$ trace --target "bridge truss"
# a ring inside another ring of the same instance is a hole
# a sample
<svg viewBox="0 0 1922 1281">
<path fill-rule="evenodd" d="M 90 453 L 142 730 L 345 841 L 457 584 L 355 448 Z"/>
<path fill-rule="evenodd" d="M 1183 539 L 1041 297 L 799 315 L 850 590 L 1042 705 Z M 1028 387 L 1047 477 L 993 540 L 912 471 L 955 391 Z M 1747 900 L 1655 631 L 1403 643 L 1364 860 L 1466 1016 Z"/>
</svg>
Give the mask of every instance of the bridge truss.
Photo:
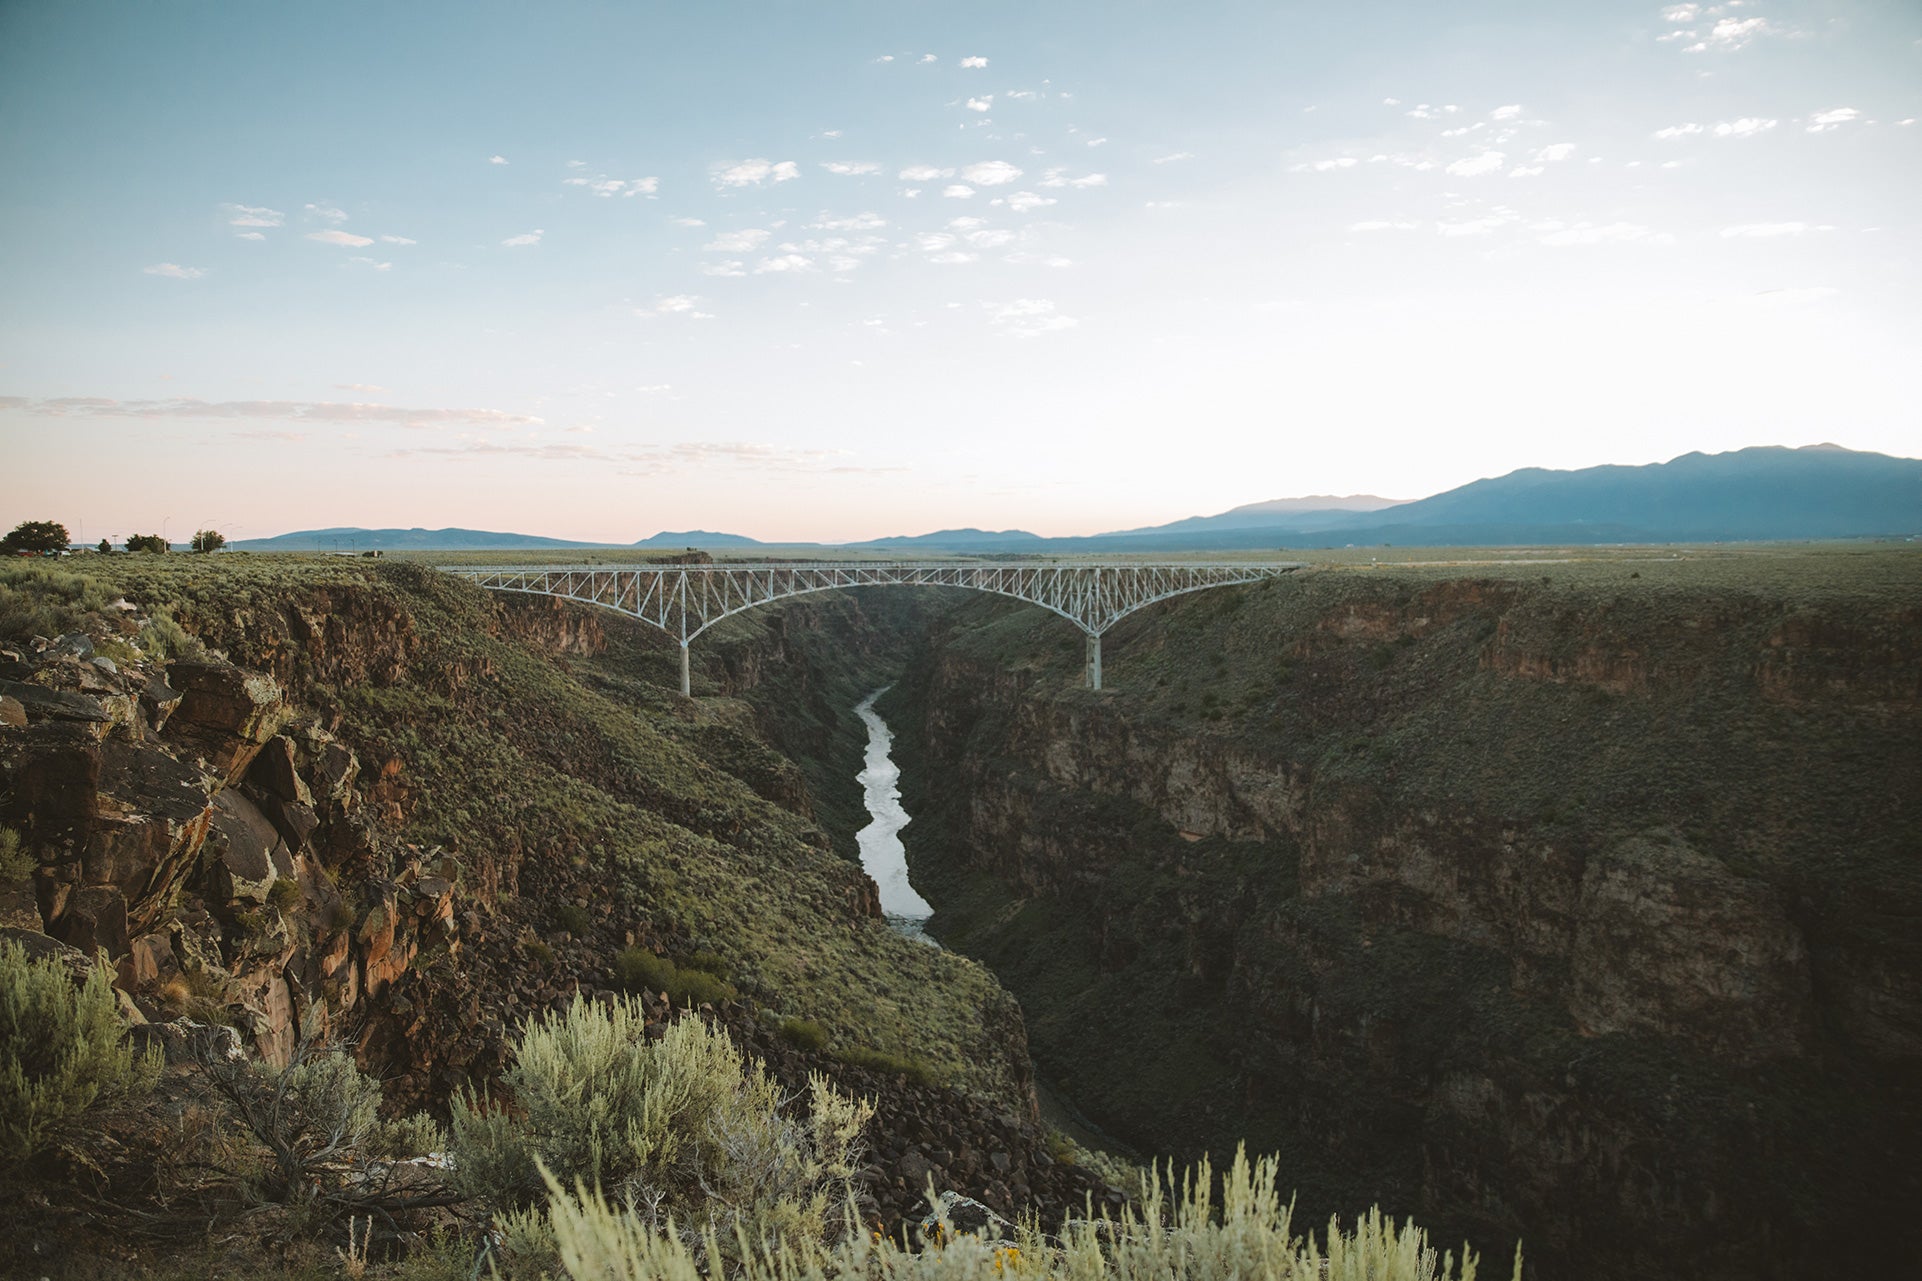
<svg viewBox="0 0 1922 1281">
<path fill-rule="evenodd" d="M 664 630 L 681 644 L 681 693 L 691 694 L 688 645 L 719 620 L 771 602 L 810 593 L 858 587 L 892 586 L 955 587 L 1008 596 L 1048 609 L 1075 624 L 1087 638 L 1087 675 L 1090 688 L 1101 689 L 1101 635 L 1126 615 L 1171 597 L 1216 587 L 1265 581 L 1303 568 L 1301 563 L 1235 564 L 1138 564 L 1120 563 L 852 562 L 615 566 L 552 566 L 445 567 L 445 571 L 489 590 L 544 595 L 602 607 L 634 617 Z"/>
</svg>

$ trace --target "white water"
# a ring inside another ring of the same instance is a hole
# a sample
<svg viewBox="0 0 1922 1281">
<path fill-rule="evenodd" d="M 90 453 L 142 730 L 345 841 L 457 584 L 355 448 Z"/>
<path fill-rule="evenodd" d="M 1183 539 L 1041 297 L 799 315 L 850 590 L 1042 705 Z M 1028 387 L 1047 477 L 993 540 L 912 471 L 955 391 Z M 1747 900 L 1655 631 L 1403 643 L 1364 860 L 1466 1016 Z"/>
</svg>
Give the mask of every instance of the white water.
<svg viewBox="0 0 1922 1281">
<path fill-rule="evenodd" d="M 899 770 L 890 757 L 892 733 L 872 704 L 889 687 L 884 687 L 868 695 L 854 710 L 868 728 L 869 738 L 862 772 L 858 776 L 871 822 L 856 834 L 863 868 L 876 883 L 884 916 L 897 929 L 910 936 L 927 939 L 922 926 L 934 910 L 910 884 L 900 832 L 911 820 L 900 801 Z"/>
</svg>

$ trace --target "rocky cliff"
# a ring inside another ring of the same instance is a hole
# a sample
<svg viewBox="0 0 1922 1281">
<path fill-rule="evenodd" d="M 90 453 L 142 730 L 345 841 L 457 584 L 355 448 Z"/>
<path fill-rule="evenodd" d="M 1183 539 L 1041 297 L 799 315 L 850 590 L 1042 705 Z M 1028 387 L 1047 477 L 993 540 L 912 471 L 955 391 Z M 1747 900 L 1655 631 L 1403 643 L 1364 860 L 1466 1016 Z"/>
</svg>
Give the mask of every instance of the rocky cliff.
<svg viewBox="0 0 1922 1281">
<path fill-rule="evenodd" d="M 1375 1200 L 1500 1255 L 1520 1236 L 1543 1277 L 1835 1277 L 1922 1257 L 1908 1214 L 1922 1192 L 1922 848 L 1922 596 L 1914 559 L 1758 570 L 1614 567 L 1467 579 L 1432 570 L 1332 573 L 1177 600 L 1110 633 L 1108 692 L 1078 689 L 1072 635 L 997 604 L 972 607 L 932 643 L 888 704 L 910 780 L 910 858 L 945 941 L 988 961 L 1023 1001 L 1040 1067 L 1098 1122 L 1144 1150 L 1187 1155 L 1248 1143 L 1284 1154 L 1309 1217 L 1358 1213 Z"/>
</svg>

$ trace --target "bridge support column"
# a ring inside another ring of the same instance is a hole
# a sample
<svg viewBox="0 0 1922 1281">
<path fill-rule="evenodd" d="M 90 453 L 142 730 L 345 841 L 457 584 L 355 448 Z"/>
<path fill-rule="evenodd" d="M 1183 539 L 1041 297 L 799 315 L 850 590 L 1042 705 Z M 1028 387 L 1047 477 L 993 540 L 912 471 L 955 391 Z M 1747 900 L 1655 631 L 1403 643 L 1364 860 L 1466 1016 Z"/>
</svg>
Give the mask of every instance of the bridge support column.
<svg viewBox="0 0 1922 1281">
<path fill-rule="evenodd" d="M 689 650 L 688 644 L 685 640 L 680 643 L 680 692 L 685 697 L 691 697 L 691 680 Z"/>
<path fill-rule="evenodd" d="M 1097 633 L 1088 633 L 1086 639 L 1086 673 L 1088 688 L 1099 691 L 1102 687 L 1101 636 Z"/>
</svg>

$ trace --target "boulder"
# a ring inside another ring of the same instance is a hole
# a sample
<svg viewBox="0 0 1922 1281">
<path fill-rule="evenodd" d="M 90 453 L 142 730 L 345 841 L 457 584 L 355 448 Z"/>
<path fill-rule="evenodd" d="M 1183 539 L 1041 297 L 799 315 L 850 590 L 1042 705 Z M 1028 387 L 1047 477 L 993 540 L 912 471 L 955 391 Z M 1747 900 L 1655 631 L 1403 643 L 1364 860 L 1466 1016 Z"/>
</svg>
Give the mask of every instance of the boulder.
<svg viewBox="0 0 1922 1281">
<path fill-rule="evenodd" d="M 28 724 L 24 705 L 17 697 L 10 695 L 0 695 L 0 726 L 23 728 Z"/>
<path fill-rule="evenodd" d="M 28 682 L 0 680 L 0 696 L 19 703 L 27 721 L 56 720 L 104 727 L 114 719 L 98 698 L 83 693 L 50 689 Z"/>
<path fill-rule="evenodd" d="M 99 949 L 116 959 L 126 954 L 128 946 L 128 913 L 126 899 L 116 886 L 84 885 L 73 893 L 57 925 L 58 935 L 64 942 L 88 955 Z"/>
<path fill-rule="evenodd" d="M 83 884 L 118 886 L 132 909 L 136 933 L 144 933 L 170 904 L 192 871 L 214 814 L 208 798 L 215 780 L 152 745 L 117 736 L 100 746 L 92 806 L 81 847 Z"/>
<path fill-rule="evenodd" d="M 93 961 L 90 954 L 63 943 L 39 931 L 0 927 L 0 943 L 10 943 L 20 946 L 30 961 L 57 961 L 65 968 L 76 985 L 84 984 L 92 973 Z"/>
<path fill-rule="evenodd" d="M 243 777 L 263 745 L 273 737 L 289 714 L 278 684 L 270 675 L 249 671 L 224 663 L 176 661 L 168 666 L 167 684 L 181 691 L 181 701 L 166 723 L 166 737 L 195 745 L 205 753 L 211 768 L 233 784 Z"/>
<path fill-rule="evenodd" d="M 159 1052 L 170 1066 L 200 1062 L 239 1063 L 246 1058 L 238 1031 L 228 1025 L 199 1023 L 183 1017 L 166 1023 L 149 1023 L 132 1028 L 130 1042 L 140 1052 Z"/>
<path fill-rule="evenodd" d="M 313 806 L 313 796 L 297 772 L 295 745 L 286 735 L 277 735 L 265 743 L 249 770 L 248 780 L 270 795 L 285 802 Z"/>
<path fill-rule="evenodd" d="M 172 714 L 178 707 L 183 697 L 182 693 L 168 684 L 163 676 L 156 674 L 146 684 L 140 696 L 140 704 L 146 715 L 150 730 L 157 735 L 161 733 Z"/>
<path fill-rule="evenodd" d="M 223 901 L 228 907 L 265 905 L 275 882 L 294 873 L 292 856 L 274 825 L 251 800 L 234 791 L 224 791 L 215 796 L 207 848 L 212 890 L 218 907 Z"/>
</svg>

